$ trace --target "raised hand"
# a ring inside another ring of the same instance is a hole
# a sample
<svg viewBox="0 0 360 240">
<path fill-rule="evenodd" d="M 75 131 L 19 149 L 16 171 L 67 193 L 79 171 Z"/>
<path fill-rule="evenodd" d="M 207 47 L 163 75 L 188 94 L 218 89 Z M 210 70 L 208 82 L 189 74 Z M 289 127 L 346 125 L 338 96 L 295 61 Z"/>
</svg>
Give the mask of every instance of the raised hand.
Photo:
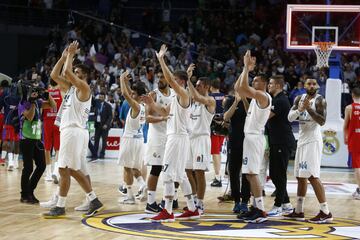
<svg viewBox="0 0 360 240">
<path fill-rule="evenodd" d="M 256 57 L 251 57 L 250 60 L 250 65 L 248 67 L 249 71 L 253 71 L 255 69 L 256 63 Z"/>
<path fill-rule="evenodd" d="M 247 68 L 249 68 L 249 66 L 251 63 L 251 55 L 250 50 L 247 50 L 245 54 L 243 60 L 244 58 L 243 62 L 244 60 L 244 66 Z"/>
<path fill-rule="evenodd" d="M 130 79 L 129 75 L 129 71 L 127 70 L 121 74 L 120 79 L 122 81 L 128 82 Z"/>
<path fill-rule="evenodd" d="M 187 70 L 188 79 L 189 81 L 191 77 L 192 77 L 194 69 L 195 69 L 195 64 L 193 63 L 191 64 L 190 64 Z"/>
<path fill-rule="evenodd" d="M 167 46 L 164 44 L 163 44 L 160 49 L 159 52 L 156 52 L 156 55 L 158 59 L 159 59 L 163 58 L 167 51 Z"/>
<path fill-rule="evenodd" d="M 68 53 L 71 54 L 75 54 L 77 50 L 79 45 L 78 41 L 73 41 L 68 47 Z"/>
<path fill-rule="evenodd" d="M 63 50 L 62 55 L 61 57 L 65 59 L 67 57 L 68 53 L 68 47 L 67 47 Z"/>
</svg>

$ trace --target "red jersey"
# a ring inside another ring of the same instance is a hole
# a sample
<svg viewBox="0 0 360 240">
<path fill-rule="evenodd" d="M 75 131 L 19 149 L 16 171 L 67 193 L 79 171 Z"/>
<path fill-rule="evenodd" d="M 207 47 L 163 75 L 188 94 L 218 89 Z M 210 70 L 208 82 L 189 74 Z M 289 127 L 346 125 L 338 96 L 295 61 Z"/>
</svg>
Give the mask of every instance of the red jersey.
<svg viewBox="0 0 360 240">
<path fill-rule="evenodd" d="M 352 103 L 352 110 L 351 117 L 349 122 L 348 131 L 348 146 L 349 152 L 360 152 L 360 104 L 356 103 Z"/>
<path fill-rule="evenodd" d="M 56 109 L 48 108 L 50 109 L 44 109 L 43 112 L 43 121 L 50 121 L 48 120 L 54 121 L 56 117 L 58 110 L 60 107 L 62 102 L 62 98 L 60 89 L 49 89 L 48 91 L 50 96 L 52 96 L 52 97 L 56 103 Z"/>
</svg>

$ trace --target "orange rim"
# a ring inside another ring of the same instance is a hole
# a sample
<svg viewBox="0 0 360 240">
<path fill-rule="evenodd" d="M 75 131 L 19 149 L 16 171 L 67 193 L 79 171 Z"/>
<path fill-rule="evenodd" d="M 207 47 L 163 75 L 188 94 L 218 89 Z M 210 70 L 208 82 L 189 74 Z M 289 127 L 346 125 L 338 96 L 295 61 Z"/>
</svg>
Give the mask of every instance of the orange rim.
<svg viewBox="0 0 360 240">
<path fill-rule="evenodd" d="M 326 51 L 336 43 L 332 42 L 314 42 L 313 44 L 318 47 L 319 47 L 321 51 Z"/>
</svg>

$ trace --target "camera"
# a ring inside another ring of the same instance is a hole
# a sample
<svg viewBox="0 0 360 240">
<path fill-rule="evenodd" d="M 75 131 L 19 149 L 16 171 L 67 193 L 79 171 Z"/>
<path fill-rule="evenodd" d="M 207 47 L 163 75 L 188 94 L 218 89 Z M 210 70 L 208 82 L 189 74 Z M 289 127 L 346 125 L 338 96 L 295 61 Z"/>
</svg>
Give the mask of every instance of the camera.
<svg viewBox="0 0 360 240">
<path fill-rule="evenodd" d="M 50 93 L 46 92 L 45 88 L 39 86 L 35 86 L 32 81 L 23 81 L 18 83 L 18 90 L 20 98 L 23 100 L 30 101 L 28 102 L 33 102 L 39 99 L 48 100 L 49 98 L 49 94 Z M 37 93 L 36 96 L 34 96 L 35 94 L 33 93 Z"/>
</svg>

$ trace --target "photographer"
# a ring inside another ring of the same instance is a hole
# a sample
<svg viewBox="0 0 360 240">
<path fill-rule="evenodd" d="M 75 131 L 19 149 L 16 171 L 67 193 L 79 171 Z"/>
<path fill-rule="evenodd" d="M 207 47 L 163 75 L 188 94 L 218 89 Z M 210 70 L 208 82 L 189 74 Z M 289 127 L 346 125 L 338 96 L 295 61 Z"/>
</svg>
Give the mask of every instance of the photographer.
<svg viewBox="0 0 360 240">
<path fill-rule="evenodd" d="M 37 204 L 39 202 L 34 195 L 34 191 L 46 167 L 44 151 L 44 147 L 41 140 L 42 132 L 42 126 L 40 117 L 41 115 L 41 108 L 45 109 L 48 108 L 56 108 L 56 104 L 52 97 L 42 88 L 36 86 L 32 81 L 31 83 L 21 83 L 22 95 L 21 100 L 18 107 L 18 111 L 20 120 L 20 147 L 23 157 L 23 167 L 21 179 L 21 197 L 20 201 L 23 203 Z M 33 159 L 36 166 L 35 170 L 33 170 Z"/>
</svg>

